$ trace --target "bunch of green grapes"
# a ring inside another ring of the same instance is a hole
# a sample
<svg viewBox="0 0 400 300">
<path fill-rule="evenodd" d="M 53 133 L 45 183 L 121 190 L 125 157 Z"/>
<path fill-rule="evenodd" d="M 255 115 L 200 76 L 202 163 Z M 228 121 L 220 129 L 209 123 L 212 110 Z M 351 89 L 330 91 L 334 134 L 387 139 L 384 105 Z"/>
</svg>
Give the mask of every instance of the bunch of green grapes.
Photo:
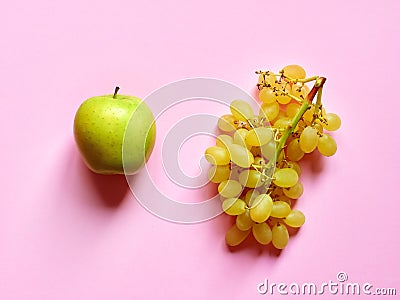
<svg viewBox="0 0 400 300">
<path fill-rule="evenodd" d="M 261 244 L 266 245 L 270 243 L 279 250 L 285 248 L 289 240 L 289 233 L 287 227 L 299 228 L 305 223 L 305 216 L 301 211 L 292 207 L 292 200 L 301 197 L 303 193 L 303 185 L 299 180 L 301 169 L 298 163 L 306 153 L 310 153 L 317 149 L 323 156 L 332 156 L 337 150 L 336 142 L 327 132 L 339 129 L 341 122 L 339 116 L 333 113 L 327 113 L 322 105 L 322 89 L 326 78 L 316 76 L 307 78 L 304 68 L 297 65 L 288 65 L 276 74 L 269 71 L 258 71 L 259 77 L 258 81 L 259 97 L 262 103 L 258 113 L 254 112 L 251 106 L 245 101 L 235 100 L 230 103 L 230 113 L 219 117 L 218 127 L 223 133 L 216 138 L 216 145 L 206 149 L 205 157 L 212 166 L 208 172 L 209 180 L 217 184 L 224 212 L 236 218 L 235 224 L 227 231 L 225 239 L 228 245 L 233 246 L 240 244 L 252 233 L 255 239 Z M 314 86 L 310 89 L 306 84 L 314 81 Z"/>
</svg>

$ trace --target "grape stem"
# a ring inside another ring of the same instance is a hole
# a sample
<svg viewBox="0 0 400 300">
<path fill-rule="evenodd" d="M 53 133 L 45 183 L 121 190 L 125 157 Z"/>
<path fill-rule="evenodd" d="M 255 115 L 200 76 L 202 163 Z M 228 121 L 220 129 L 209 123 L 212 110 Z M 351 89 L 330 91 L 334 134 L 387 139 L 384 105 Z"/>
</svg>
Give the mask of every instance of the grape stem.
<svg viewBox="0 0 400 300">
<path fill-rule="evenodd" d="M 314 113 L 313 114 L 313 118 L 311 124 L 314 124 L 314 121 L 318 118 L 320 110 L 321 110 L 322 106 L 322 92 L 323 86 L 320 86 L 319 90 L 318 88 L 317 99 L 315 105 Z"/>
<path fill-rule="evenodd" d="M 322 88 L 326 80 L 326 77 L 321 77 L 315 76 L 316 80 L 314 85 L 310 92 L 309 92 L 305 101 L 303 101 L 299 111 L 293 118 L 289 127 L 285 129 L 285 130 L 280 138 L 278 143 L 277 148 L 275 155 L 275 159 L 274 163 L 277 162 L 286 143 L 288 139 L 293 132 L 302 117 L 306 111 L 310 108 L 311 104 L 314 99 L 316 94 L 318 93 L 317 100 L 315 106 L 314 116 L 318 114 L 321 108 Z"/>
</svg>

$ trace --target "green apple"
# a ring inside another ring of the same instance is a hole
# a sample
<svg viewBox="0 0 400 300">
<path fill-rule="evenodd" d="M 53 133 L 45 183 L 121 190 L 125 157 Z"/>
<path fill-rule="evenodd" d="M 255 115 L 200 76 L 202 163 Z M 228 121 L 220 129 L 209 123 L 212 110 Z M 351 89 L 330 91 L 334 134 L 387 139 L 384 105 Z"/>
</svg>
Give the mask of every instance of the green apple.
<svg viewBox="0 0 400 300">
<path fill-rule="evenodd" d="M 153 114 L 149 107 L 140 99 L 136 97 L 116 94 L 120 88 L 116 87 L 114 94 L 99 96 L 90 98 L 83 102 L 76 113 L 74 121 L 74 137 L 80 152 L 87 166 L 96 173 L 103 174 L 133 174 L 138 172 L 145 164 L 152 152 L 155 140 L 156 130 L 154 118 Z"/>
</svg>

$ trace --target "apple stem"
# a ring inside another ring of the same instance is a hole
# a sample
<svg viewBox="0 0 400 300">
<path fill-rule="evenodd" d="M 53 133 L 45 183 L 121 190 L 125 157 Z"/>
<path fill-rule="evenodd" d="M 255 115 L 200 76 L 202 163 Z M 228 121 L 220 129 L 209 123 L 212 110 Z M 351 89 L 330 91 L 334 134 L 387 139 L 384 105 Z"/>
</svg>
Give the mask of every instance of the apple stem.
<svg viewBox="0 0 400 300">
<path fill-rule="evenodd" d="M 115 99 L 118 92 L 120 88 L 121 87 L 116 86 L 115 89 L 113 96 L 114 100 Z"/>
</svg>

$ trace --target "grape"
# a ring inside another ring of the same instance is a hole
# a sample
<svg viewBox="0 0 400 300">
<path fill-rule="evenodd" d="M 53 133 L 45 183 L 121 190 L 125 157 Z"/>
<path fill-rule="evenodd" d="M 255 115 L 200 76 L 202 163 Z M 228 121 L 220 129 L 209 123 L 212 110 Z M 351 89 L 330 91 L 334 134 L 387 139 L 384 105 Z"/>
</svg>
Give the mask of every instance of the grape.
<svg viewBox="0 0 400 300">
<path fill-rule="evenodd" d="M 237 165 L 243 168 L 249 168 L 254 162 L 254 158 L 252 153 L 246 148 L 242 146 L 235 144 L 233 144 L 229 146 L 229 151 L 232 162 Z"/>
<path fill-rule="evenodd" d="M 268 75 L 264 74 L 260 74 L 258 79 L 258 83 L 261 84 L 267 84 L 271 85 L 275 84 L 276 80 L 277 80 L 275 75 L 271 74 Z"/>
<path fill-rule="evenodd" d="M 300 136 L 299 143 L 299 145 L 302 151 L 306 153 L 311 153 L 317 147 L 318 141 L 319 138 L 317 129 L 314 128 L 310 126 L 307 126 L 303 131 Z"/>
<path fill-rule="evenodd" d="M 315 108 L 314 105 L 310 105 L 310 106 L 307 110 L 303 115 L 303 117 L 304 121 L 308 124 L 312 124 L 311 123 L 313 119 L 313 116 Z"/>
<path fill-rule="evenodd" d="M 258 127 L 248 131 L 245 137 L 246 144 L 252 146 L 261 146 L 267 143 L 272 139 L 273 135 L 273 133 L 271 129 L 266 127 Z"/>
<path fill-rule="evenodd" d="M 271 197 L 267 194 L 261 194 L 251 201 L 250 215 L 251 219 L 255 222 L 261 223 L 266 221 L 270 215 L 272 208 L 273 202 Z"/>
<path fill-rule="evenodd" d="M 278 222 L 273 226 L 272 231 L 272 243 L 276 249 L 284 249 L 288 243 L 289 239 L 289 234 L 287 229 L 285 225 L 279 222 Z"/>
<path fill-rule="evenodd" d="M 218 119 L 218 128 L 222 131 L 227 132 L 231 132 L 235 130 L 236 130 L 237 126 L 235 123 L 236 122 L 236 118 L 233 115 L 227 114 L 222 116 Z"/>
<path fill-rule="evenodd" d="M 296 103 L 291 103 L 286 106 L 286 114 L 289 118 L 293 118 L 300 110 L 300 105 Z"/>
<path fill-rule="evenodd" d="M 236 221 L 236 225 L 238 228 L 239 229 L 244 231 L 247 230 L 251 229 L 254 223 L 251 219 L 250 216 L 250 212 L 247 208 L 246 211 L 243 213 L 237 216 Z"/>
<path fill-rule="evenodd" d="M 230 107 L 231 112 L 233 116 L 237 119 L 242 121 L 246 121 L 254 117 L 254 113 L 250 105 L 246 102 L 242 100 L 235 100 L 231 102 Z"/>
<path fill-rule="evenodd" d="M 288 161 L 287 163 L 287 167 L 290 168 L 294 169 L 297 173 L 300 178 L 301 172 L 301 168 L 299 164 L 297 162 L 293 161 Z"/>
<path fill-rule="evenodd" d="M 245 197 L 245 201 L 247 205 L 251 205 L 250 204 L 254 199 L 260 195 L 260 192 L 258 190 L 252 189 L 250 189 L 246 192 Z"/>
<path fill-rule="evenodd" d="M 277 85 L 278 88 L 276 100 L 277 102 L 284 105 L 289 103 L 290 102 L 292 98 L 286 94 L 289 93 L 290 93 L 290 85 L 287 83 L 281 83 Z"/>
<path fill-rule="evenodd" d="M 262 146 L 261 147 L 261 152 L 263 156 L 269 160 L 273 159 L 275 155 L 276 151 L 276 148 L 275 141 L 270 141 L 270 142 Z"/>
<path fill-rule="evenodd" d="M 321 136 L 322 132 L 323 134 L 323 125 L 319 124 L 321 123 L 315 122 L 317 123 L 313 124 L 313 126 Z"/>
<path fill-rule="evenodd" d="M 245 140 L 247 135 L 249 131 L 247 129 L 243 128 L 239 128 L 239 129 L 235 131 L 233 138 L 233 142 L 236 144 L 240 145 L 249 149 L 251 148 L 251 145 L 247 145 Z"/>
<path fill-rule="evenodd" d="M 280 218 L 284 218 L 290 213 L 291 209 L 288 203 L 287 203 L 283 201 L 274 201 L 273 204 L 271 214 L 270 216 L 273 217 Z"/>
<path fill-rule="evenodd" d="M 293 64 L 294 65 L 289 65 L 285 66 L 282 70 L 283 71 L 283 75 L 289 77 L 293 79 L 302 79 L 306 78 L 306 74 L 305 70 L 301 66 Z"/>
<path fill-rule="evenodd" d="M 226 165 L 230 163 L 230 158 L 229 151 L 225 148 L 217 146 L 212 146 L 208 148 L 207 148 L 205 152 L 205 157 L 208 162 L 214 165 Z"/>
<path fill-rule="evenodd" d="M 337 145 L 334 139 L 329 135 L 324 133 L 319 139 L 318 142 L 318 150 L 322 155 L 327 156 L 331 156 L 335 154 L 337 150 Z"/>
<path fill-rule="evenodd" d="M 269 104 L 276 102 L 276 94 L 272 89 L 268 87 L 265 87 L 261 89 L 259 95 L 260 100 L 264 103 Z"/>
<path fill-rule="evenodd" d="M 278 102 L 275 101 L 271 103 L 263 103 L 261 106 L 260 112 L 260 116 L 265 118 L 269 121 L 273 121 L 279 114 L 280 108 Z"/>
<path fill-rule="evenodd" d="M 306 71 L 300 65 L 287 65 L 280 72 L 279 79 L 267 72 L 259 72 L 258 82 L 259 98 L 262 103 L 258 116 L 254 115 L 252 105 L 242 100 L 231 101 L 230 114 L 223 115 L 218 121 L 218 127 L 225 133 L 216 137 L 216 145 L 206 149 L 205 158 L 213 165 L 208 172 L 209 181 L 217 183 L 223 209 L 226 214 L 235 216 L 236 223 L 228 230 L 225 237 L 227 245 L 237 245 L 244 241 L 251 231 L 255 239 L 261 244 L 265 245 L 271 243 L 278 249 L 284 249 L 289 241 L 288 227 L 301 227 L 305 221 L 305 216 L 301 211 L 291 209 L 292 202 L 302 196 L 304 188 L 299 179 L 301 168 L 298 162 L 307 153 L 311 153 L 317 148 L 320 153 L 326 156 L 332 156 L 337 150 L 336 141 L 326 132 L 338 130 L 342 124 L 339 116 L 333 113 L 327 114 L 318 97 L 318 108 L 310 96 L 310 88 L 303 82 L 306 77 Z M 307 79 L 314 82 L 313 92 L 318 88 L 317 83 L 324 84 L 325 78 L 321 77 L 319 81 L 317 76 Z M 298 115 L 304 105 L 309 106 L 302 116 Z M 279 145 L 279 157 L 276 157 L 277 145 Z"/>
<path fill-rule="evenodd" d="M 220 135 L 216 138 L 216 145 L 220 147 L 228 149 L 228 145 L 232 144 L 233 142 L 233 138 L 231 136 L 224 134 Z"/>
<path fill-rule="evenodd" d="M 285 223 L 289 226 L 295 228 L 301 227 L 305 222 L 305 217 L 303 213 L 300 211 L 295 209 L 293 210 L 292 210 L 284 220 Z"/>
<path fill-rule="evenodd" d="M 238 245 L 244 241 L 249 234 L 251 229 L 243 231 L 239 229 L 238 228 L 235 223 L 226 233 L 225 238 L 226 244 L 230 246 L 234 246 Z"/>
<path fill-rule="evenodd" d="M 335 131 L 339 129 L 341 125 L 341 121 L 340 117 L 336 114 L 332 113 L 328 113 L 325 117 L 327 121 L 327 124 L 323 124 L 324 128 L 329 131 Z"/>
<path fill-rule="evenodd" d="M 287 188 L 294 186 L 298 181 L 298 175 L 296 171 L 290 168 L 281 168 L 283 169 L 278 169 L 274 174 L 274 181 L 273 179 L 274 184 L 280 187 Z"/>
<path fill-rule="evenodd" d="M 238 215 L 243 214 L 246 210 L 246 204 L 243 200 L 236 198 L 231 198 L 224 200 L 222 204 L 222 207 L 225 213 L 229 215 Z"/>
<path fill-rule="evenodd" d="M 306 100 L 308 94 L 310 90 L 308 87 L 308 86 L 297 83 L 298 84 L 293 84 L 291 91 L 292 95 L 296 97 L 301 99 Z"/>
<path fill-rule="evenodd" d="M 218 187 L 218 191 L 220 195 L 226 198 L 232 198 L 236 197 L 241 194 L 242 190 L 242 186 L 238 181 L 230 179 L 231 180 L 226 180 L 221 182 Z"/>
<path fill-rule="evenodd" d="M 306 85 L 304 84 L 302 88 L 302 90 L 305 96 L 305 100 L 307 100 L 307 97 L 310 91 L 310 88 Z"/>
<path fill-rule="evenodd" d="M 300 198 L 303 193 L 304 189 L 302 184 L 299 180 L 295 185 L 287 189 L 283 189 L 283 193 L 288 197 L 292 199 L 296 199 Z"/>
<path fill-rule="evenodd" d="M 263 223 L 255 224 L 254 224 L 252 228 L 252 232 L 254 237 L 257 241 L 258 242 L 263 245 L 266 245 L 270 243 L 272 239 L 272 233 L 271 229 L 268 224 L 267 225 L 264 221 Z"/>
<path fill-rule="evenodd" d="M 239 176 L 239 182 L 244 186 L 251 188 L 256 188 L 260 187 L 263 183 L 262 179 L 262 175 L 259 171 L 246 169 L 248 170 L 246 170 L 242 171 Z"/>
<path fill-rule="evenodd" d="M 209 178 L 211 182 L 218 183 L 222 182 L 223 181 L 228 180 L 231 172 L 230 167 L 229 165 L 224 165 L 220 166 L 213 166 L 209 169 L 208 174 L 208 178 Z"/>
<path fill-rule="evenodd" d="M 284 118 L 280 118 L 275 121 L 273 127 L 278 129 L 283 130 L 287 129 L 291 124 L 292 119 L 287 117 L 282 117 Z"/>
<path fill-rule="evenodd" d="M 295 162 L 300 160 L 304 155 L 304 153 L 299 144 L 299 139 L 297 138 L 298 139 L 293 139 L 288 145 L 286 149 L 286 154 L 288 159 Z"/>
</svg>

